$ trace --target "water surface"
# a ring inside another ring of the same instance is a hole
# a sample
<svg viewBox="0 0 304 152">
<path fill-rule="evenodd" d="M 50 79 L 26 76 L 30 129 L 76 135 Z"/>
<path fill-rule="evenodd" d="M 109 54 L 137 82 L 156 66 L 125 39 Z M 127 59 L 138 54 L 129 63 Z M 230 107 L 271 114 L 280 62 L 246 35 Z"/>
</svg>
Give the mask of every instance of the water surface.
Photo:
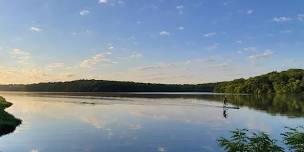
<svg viewBox="0 0 304 152">
<path fill-rule="evenodd" d="M 227 95 L 231 102 L 229 106 L 234 107 L 240 106 L 240 109 L 223 109 L 223 94 L 191 93 L 126 93 L 35 93 L 13 92 L 0 92 L 0 94 L 15 105 L 7 109 L 8 112 L 24 121 L 15 131 L 0 138 L 0 150 L 7 152 L 29 151 L 38 152 L 72 152 L 76 151 L 95 152 L 103 151 L 112 152 L 143 152 L 182 152 L 221 151 L 216 142 L 219 137 L 229 135 L 229 131 L 238 128 L 247 128 L 253 131 L 255 130 L 266 131 L 278 139 L 285 126 L 293 127 L 304 124 L 303 118 L 304 112 L 304 104 L 302 98 L 281 96 L 271 97 L 263 97 L 259 98 L 246 95 Z"/>
</svg>

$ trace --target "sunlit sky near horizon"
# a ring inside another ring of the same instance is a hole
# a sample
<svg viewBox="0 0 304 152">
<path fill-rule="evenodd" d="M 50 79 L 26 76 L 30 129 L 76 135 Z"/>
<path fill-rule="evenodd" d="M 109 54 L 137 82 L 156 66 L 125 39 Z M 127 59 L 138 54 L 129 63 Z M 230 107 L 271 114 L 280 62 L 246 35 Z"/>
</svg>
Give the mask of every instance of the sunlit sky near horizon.
<svg viewBox="0 0 304 152">
<path fill-rule="evenodd" d="M 28 0 L 24 1 L 10 0 L 0 0 L 0 84 L 17 83 L 29 83 L 53 81 L 65 81 L 79 79 L 98 79 L 162 83 L 199 83 L 214 82 L 258 75 L 276 70 L 280 71 L 290 68 L 304 68 L 304 0 L 289 0 L 190 0 Z"/>
</svg>

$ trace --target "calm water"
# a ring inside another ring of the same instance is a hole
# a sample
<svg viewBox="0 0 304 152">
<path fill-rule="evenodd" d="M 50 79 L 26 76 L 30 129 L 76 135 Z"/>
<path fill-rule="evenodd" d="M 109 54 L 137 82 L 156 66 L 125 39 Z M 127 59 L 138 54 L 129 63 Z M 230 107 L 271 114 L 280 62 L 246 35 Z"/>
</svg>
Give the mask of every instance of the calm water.
<svg viewBox="0 0 304 152">
<path fill-rule="evenodd" d="M 0 95 L 5 97 L 9 101 L 15 104 L 6 110 L 16 117 L 22 119 L 23 123 L 12 133 L 0 137 L 0 151 L 9 152 L 18 152 L 22 151 L 29 152 L 66 152 L 83 151 L 88 152 L 93 151 L 122 152 L 195 152 L 222 151 L 217 145 L 216 140 L 221 136 L 227 136 L 230 130 L 237 128 L 248 128 L 251 130 L 258 130 L 265 131 L 278 138 L 285 126 L 293 127 L 304 124 L 304 102 L 303 98 L 297 97 L 275 96 L 277 97 L 255 97 L 243 95 L 239 96 L 229 95 L 229 100 L 232 102 L 230 106 L 240 105 L 240 109 L 228 109 L 224 113 L 222 99 L 224 95 L 218 94 L 213 94 L 187 93 L 183 95 L 174 93 L 166 94 L 160 94 L 156 93 L 150 94 L 141 93 L 135 94 L 108 94 L 62 93 L 58 94 L 54 93 L 14 93 L 0 92 Z"/>
</svg>

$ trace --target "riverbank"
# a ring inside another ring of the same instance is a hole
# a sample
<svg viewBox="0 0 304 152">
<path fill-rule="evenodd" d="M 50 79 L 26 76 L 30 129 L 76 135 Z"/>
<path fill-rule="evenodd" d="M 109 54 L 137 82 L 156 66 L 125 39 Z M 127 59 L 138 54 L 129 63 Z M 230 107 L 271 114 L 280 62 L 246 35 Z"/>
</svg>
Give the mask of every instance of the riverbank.
<svg viewBox="0 0 304 152">
<path fill-rule="evenodd" d="M 14 116 L 5 111 L 5 109 L 13 105 L 4 98 L 0 96 L 0 136 L 13 132 L 16 128 L 18 126 L 22 123 L 22 120 L 19 119 L 14 117 Z"/>
</svg>

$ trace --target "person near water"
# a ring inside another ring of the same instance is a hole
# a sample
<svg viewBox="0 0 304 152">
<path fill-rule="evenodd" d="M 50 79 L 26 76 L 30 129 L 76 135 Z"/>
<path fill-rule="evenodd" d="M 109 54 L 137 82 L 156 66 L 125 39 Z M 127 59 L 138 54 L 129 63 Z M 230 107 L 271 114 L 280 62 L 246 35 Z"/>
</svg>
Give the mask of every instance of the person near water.
<svg viewBox="0 0 304 152">
<path fill-rule="evenodd" d="M 228 99 L 227 101 L 227 97 L 225 97 L 224 100 L 224 105 L 227 105 Z"/>
</svg>

